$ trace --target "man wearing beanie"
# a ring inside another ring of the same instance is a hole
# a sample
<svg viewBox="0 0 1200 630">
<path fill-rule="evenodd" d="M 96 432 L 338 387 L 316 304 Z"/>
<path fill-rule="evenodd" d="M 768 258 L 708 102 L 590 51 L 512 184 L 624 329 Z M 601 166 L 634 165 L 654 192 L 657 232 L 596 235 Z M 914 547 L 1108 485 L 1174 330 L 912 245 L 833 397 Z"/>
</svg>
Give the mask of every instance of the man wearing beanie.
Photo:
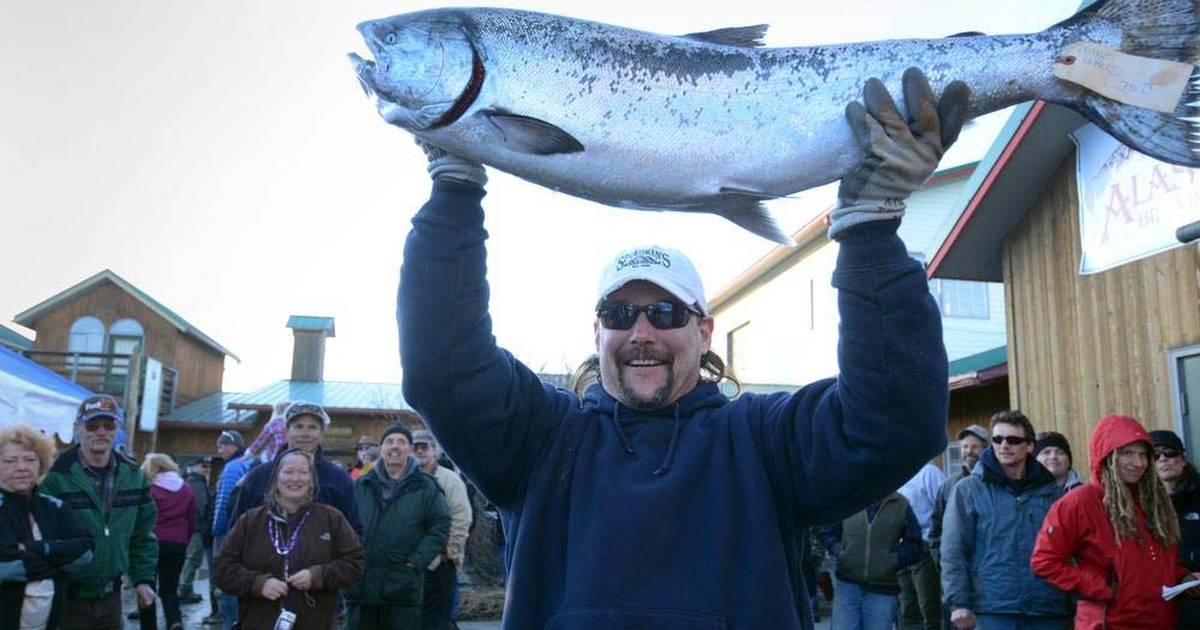
<svg viewBox="0 0 1200 630">
<path fill-rule="evenodd" d="M 283 412 L 286 425 L 287 448 L 279 451 L 275 457 L 276 463 L 283 453 L 291 449 L 303 449 L 313 454 L 318 480 L 316 501 L 336 508 L 341 512 L 357 533 L 362 534 L 362 526 L 355 500 L 352 482 L 347 471 L 324 457 L 322 445 L 330 419 L 327 413 L 319 404 L 303 401 L 294 401 Z M 241 491 L 231 516 L 230 527 L 243 513 L 262 504 L 275 464 L 256 466 L 245 476 Z"/>
<path fill-rule="evenodd" d="M 431 627 L 420 618 L 426 569 L 442 552 L 448 538 L 451 520 L 447 503 L 435 479 L 421 470 L 420 463 L 413 455 L 413 433 L 404 423 L 396 422 L 386 428 L 380 439 L 381 456 L 372 469 L 354 481 L 354 490 L 364 525 L 362 540 L 366 561 L 363 575 L 345 593 L 349 608 L 345 627 L 360 630 L 417 630 Z"/>
<path fill-rule="evenodd" d="M 1150 431 L 1154 454 L 1155 470 L 1169 493 L 1180 524 L 1180 539 L 1178 545 L 1178 558 L 1192 572 L 1200 571 L 1200 476 L 1186 458 L 1186 450 L 1180 437 L 1172 431 L 1166 430 Z M 1179 600 L 1179 616 L 1177 629 L 1200 629 L 1200 601 L 1182 596 Z"/>
<path fill-rule="evenodd" d="M 1049 431 L 1039 433 L 1034 450 L 1034 456 L 1055 479 L 1059 486 L 1065 490 L 1070 490 L 1082 484 L 1082 480 L 1073 469 L 1073 458 L 1068 440 L 1065 436 L 1058 432 Z"/>
<path fill-rule="evenodd" d="M 430 200 L 415 214 L 405 245 L 396 307 L 405 398 L 430 425 L 446 452 L 499 510 L 508 548 L 504 628 L 653 628 L 657 630 L 704 628 L 795 630 L 813 627 L 803 569 L 804 532 L 813 525 L 838 521 L 883 498 L 946 447 L 947 365 L 939 315 L 922 269 L 897 235 L 907 196 L 921 187 L 961 128 L 968 90 L 955 81 L 937 98 L 919 69 L 909 68 L 902 79 L 901 109 L 878 78 L 865 81 L 862 101 L 847 104 L 847 121 L 860 143 L 854 155 L 828 157 L 858 161 L 841 183 L 827 234 L 839 244 L 833 279 L 839 312 L 838 374 L 790 392 L 744 393 L 732 400 L 719 384 L 732 379 L 714 344 L 715 325 L 696 266 L 680 251 L 655 244 L 620 251 L 601 271 L 592 313 L 595 357 L 583 363 L 577 382 L 595 381 L 581 394 L 545 385 L 535 372 L 497 344 L 489 312 L 483 200 L 487 178 L 483 165 L 436 146 L 455 137 L 433 128 L 419 134 L 434 182 Z M 721 208 L 763 225 L 757 198 L 734 189 L 746 182 L 710 182 L 711 197 L 678 198 L 679 209 Z M 572 316 L 564 287 L 544 285 L 522 313 L 533 322 Z M 808 347 L 775 344 L 778 355 L 801 361 Z M 528 155 L 520 158 L 529 169 L 544 160 L 573 160 L 572 155 Z M 791 307 L 779 302 L 773 317 L 796 319 Z M 525 125 L 540 135 L 547 125 L 533 119 Z M 722 256 L 718 243 L 704 254 Z"/>
</svg>

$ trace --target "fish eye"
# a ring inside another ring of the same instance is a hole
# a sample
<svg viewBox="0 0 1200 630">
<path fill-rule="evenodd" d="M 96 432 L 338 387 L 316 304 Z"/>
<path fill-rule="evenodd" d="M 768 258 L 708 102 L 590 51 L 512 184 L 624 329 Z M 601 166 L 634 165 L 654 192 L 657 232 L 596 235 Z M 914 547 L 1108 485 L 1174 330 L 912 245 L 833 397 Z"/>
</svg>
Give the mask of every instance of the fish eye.
<svg viewBox="0 0 1200 630">
<path fill-rule="evenodd" d="M 384 40 L 387 45 L 395 45 L 397 38 L 395 32 L 390 32 L 385 36 Z"/>
</svg>

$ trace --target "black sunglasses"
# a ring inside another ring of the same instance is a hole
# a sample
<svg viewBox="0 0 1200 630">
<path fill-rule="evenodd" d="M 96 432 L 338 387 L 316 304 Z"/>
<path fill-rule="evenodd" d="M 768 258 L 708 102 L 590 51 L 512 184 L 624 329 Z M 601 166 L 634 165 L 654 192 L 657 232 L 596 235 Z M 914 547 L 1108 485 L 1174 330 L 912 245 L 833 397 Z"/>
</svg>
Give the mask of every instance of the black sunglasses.
<svg viewBox="0 0 1200 630">
<path fill-rule="evenodd" d="M 1156 458 L 1162 458 L 1173 459 L 1178 457 L 1181 455 L 1180 451 L 1164 449 L 1155 453 Z"/>
<path fill-rule="evenodd" d="M 1023 444 L 1029 441 L 1028 439 L 1022 436 L 993 436 L 992 441 L 996 446 L 1005 443 L 1011 446 L 1015 446 Z"/>
<path fill-rule="evenodd" d="M 692 315 L 703 316 L 699 312 L 678 302 L 664 300 L 656 303 L 641 306 L 620 302 L 601 305 L 597 310 L 597 315 L 605 328 L 612 330 L 630 330 L 641 313 L 645 313 L 649 322 L 654 328 L 664 330 L 681 328 L 686 325 Z"/>
</svg>

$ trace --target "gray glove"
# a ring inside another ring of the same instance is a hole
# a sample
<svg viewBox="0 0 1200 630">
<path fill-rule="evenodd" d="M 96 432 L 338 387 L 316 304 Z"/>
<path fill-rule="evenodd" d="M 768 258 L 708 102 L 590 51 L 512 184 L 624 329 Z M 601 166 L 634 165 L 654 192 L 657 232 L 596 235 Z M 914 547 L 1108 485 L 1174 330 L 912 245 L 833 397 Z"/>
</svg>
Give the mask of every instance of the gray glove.
<svg viewBox="0 0 1200 630">
<path fill-rule="evenodd" d="M 966 118 L 970 89 L 959 80 L 946 87 L 940 100 L 936 100 L 924 74 L 916 68 L 909 68 L 903 75 L 902 83 L 908 118 L 903 118 L 880 79 L 872 78 L 865 83 L 863 103 L 853 102 L 846 107 L 846 117 L 864 156 L 858 167 L 843 178 L 839 189 L 837 206 L 832 213 L 828 236 L 835 240 L 847 229 L 866 222 L 900 218 L 905 210 L 904 200 L 920 187 L 935 170 L 943 154 L 956 139 Z"/>
<path fill-rule="evenodd" d="M 415 143 L 422 148 L 429 162 L 427 170 L 433 180 L 444 179 L 470 183 L 483 187 L 488 179 L 484 166 L 480 163 L 446 151 L 421 139 L 417 139 Z"/>
</svg>

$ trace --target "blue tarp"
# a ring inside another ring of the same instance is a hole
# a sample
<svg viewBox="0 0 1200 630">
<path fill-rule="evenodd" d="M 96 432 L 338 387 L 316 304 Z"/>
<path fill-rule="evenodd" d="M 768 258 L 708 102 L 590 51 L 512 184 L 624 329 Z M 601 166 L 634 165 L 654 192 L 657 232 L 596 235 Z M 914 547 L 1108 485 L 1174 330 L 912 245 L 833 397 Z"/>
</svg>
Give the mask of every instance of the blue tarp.
<svg viewBox="0 0 1200 630">
<path fill-rule="evenodd" d="M 76 411 L 80 402 L 94 393 L 47 368 L 6 348 L 0 347 L 0 426 L 5 426 L 18 422 L 28 422 L 49 435 L 57 434 L 62 442 L 71 442 Z M 123 427 L 119 432 L 114 447 L 126 442 Z"/>
</svg>

